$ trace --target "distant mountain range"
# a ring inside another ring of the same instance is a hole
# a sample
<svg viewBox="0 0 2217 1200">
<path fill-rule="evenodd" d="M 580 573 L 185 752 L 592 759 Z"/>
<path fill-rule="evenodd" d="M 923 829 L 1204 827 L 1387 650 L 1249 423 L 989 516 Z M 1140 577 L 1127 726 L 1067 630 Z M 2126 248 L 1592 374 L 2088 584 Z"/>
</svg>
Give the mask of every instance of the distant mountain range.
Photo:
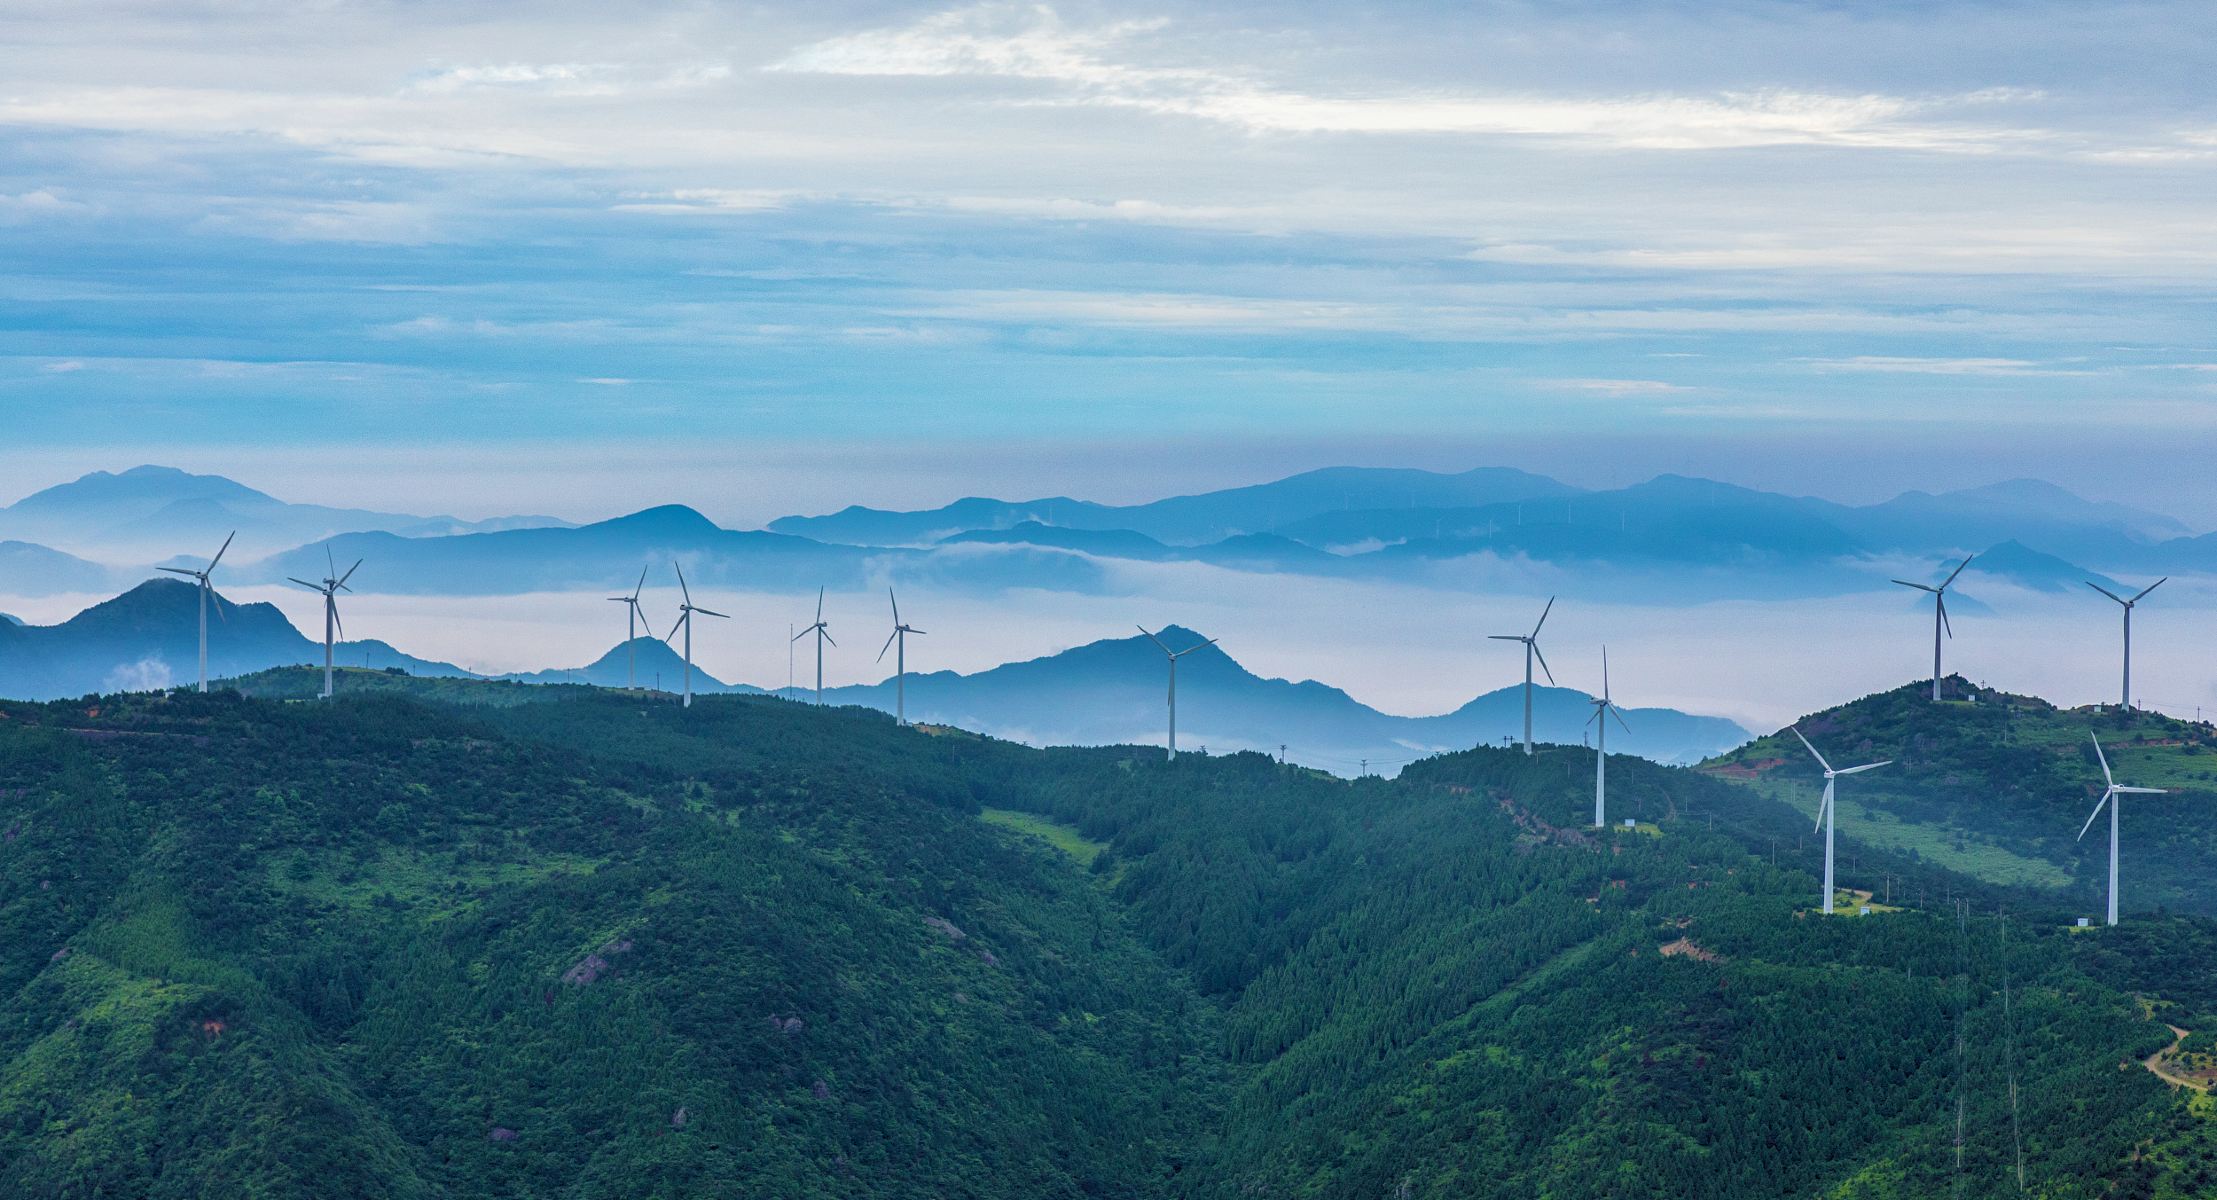
<svg viewBox="0 0 2217 1200">
<path fill-rule="evenodd" d="M 107 561 L 164 561 L 180 552 L 211 556 L 232 530 L 239 534 L 232 551 L 241 561 L 345 532 L 383 530 L 418 537 L 567 524 L 554 517 L 530 516 L 471 521 L 288 502 L 221 476 L 192 474 L 174 468 L 146 465 L 116 473 L 98 472 L 34 493 L 0 510 L 0 538 L 98 548 Z M 0 559 L 0 572 L 11 565 Z"/>
<path fill-rule="evenodd" d="M 1498 740 L 1521 729 L 1521 689 L 1489 692 L 1448 714 L 1406 718 L 1379 712 L 1322 683 L 1259 678 L 1213 646 L 1181 660 L 1179 695 L 1182 749 L 1286 751 L 1291 759 L 1349 775 L 1366 760 L 1383 774 L 1421 755 Z M 906 709 L 911 720 L 955 726 L 1033 744 L 1160 743 L 1166 722 L 1166 668 L 1160 651 L 1142 637 L 1102 640 L 1055 655 L 963 675 L 947 671 L 909 676 Z M 190 684 L 197 668 L 197 596 L 190 583 L 155 579 L 55 626 L 0 625 L 0 697 L 36 700 Z M 220 618 L 211 623 L 211 674 L 219 678 L 301 663 L 321 663 L 321 649 L 268 604 L 236 605 L 217 597 Z M 1695 762 L 1741 743 L 1748 732 L 1731 721 L 1661 709 L 1627 709 L 1629 728 L 1611 747 L 1662 761 Z M 675 692 L 685 671 L 681 657 L 658 638 L 643 637 L 618 645 L 587 666 L 503 676 L 521 682 L 629 686 L 634 652 L 640 685 Z M 1535 727 L 1540 740 L 1577 743 L 1591 710 L 1584 692 L 1543 686 L 1535 691 Z M 341 643 L 336 658 L 344 666 L 454 677 L 471 676 L 458 666 L 411 657 L 378 640 Z M 888 682 L 827 690 L 827 701 L 894 711 L 896 689 Z M 695 668 L 697 692 L 758 692 L 762 689 L 722 682 Z M 1172 645 L 1199 644 L 1204 636 L 1173 625 L 1159 634 Z"/>
<path fill-rule="evenodd" d="M 2164 515 L 2079 497 L 2043 482 L 2021 480 L 1853 506 L 1667 474 L 1623 489 L 1588 491 L 1521 471 L 1493 467 L 1455 474 L 1363 467 L 1315 471 L 1271 483 L 1120 507 L 1061 498 L 1016 502 L 979 498 L 912 513 L 853 507 L 827 516 L 779 518 L 763 530 L 726 530 L 692 508 L 671 504 L 581 526 L 534 516 L 470 522 L 287 503 L 223 478 L 146 466 L 49 488 L 0 511 L 0 535 L 54 535 L 68 550 L 24 540 L 0 541 L 0 596 L 105 591 L 136 578 L 124 550 L 160 545 L 168 563 L 199 565 L 232 526 L 243 531 L 224 567 L 224 581 L 278 583 L 291 574 L 315 579 L 331 559 L 369 562 L 357 586 L 386 593 L 483 595 L 628 586 L 641 567 L 680 562 L 702 587 L 759 590 L 875 588 L 887 580 L 985 592 L 1018 588 L 1100 595 L 1134 588 L 1127 563 L 1194 563 L 1247 572 L 1463 586 L 1458 562 L 1572 568 L 1590 586 L 1637 590 L 1659 604 L 1716 598 L 1771 599 L 1840 594 L 1882 586 L 1907 557 L 1943 561 L 1979 551 L 1972 577 L 2050 593 L 2076 589 L 2084 579 L 2217 571 L 2217 534 L 2200 535 Z"/>
</svg>

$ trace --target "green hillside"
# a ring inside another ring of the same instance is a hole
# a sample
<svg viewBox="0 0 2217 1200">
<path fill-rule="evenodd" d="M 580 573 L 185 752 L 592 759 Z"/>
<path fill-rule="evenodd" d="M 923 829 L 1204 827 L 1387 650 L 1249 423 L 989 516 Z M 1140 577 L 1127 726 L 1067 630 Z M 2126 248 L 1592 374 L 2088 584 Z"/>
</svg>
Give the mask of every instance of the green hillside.
<svg viewBox="0 0 2217 1200">
<path fill-rule="evenodd" d="M 2084 912 L 2100 912 L 2107 884 L 2107 817 L 2080 840 L 2078 834 L 2102 793 L 2102 774 L 2092 747 L 2097 735 L 2119 782 L 2175 789 L 2171 796 L 2128 796 L 2123 814 L 2123 901 L 2128 912 L 2167 909 L 2217 916 L 2217 889 L 2210 886 L 2209 868 L 2217 852 L 2217 729 L 2155 713 L 2115 709 L 2060 709 L 2040 699 L 1979 690 L 1951 676 L 1949 695 L 1976 693 L 1977 701 L 1931 702 L 1923 684 L 1908 685 L 1801 719 L 1798 727 L 1836 766 L 1891 759 L 1889 767 L 1844 781 L 1839 788 L 1839 835 L 1862 845 L 1885 848 L 1992 882 L 2055 890 Z M 1705 770 L 1815 815 L 1822 784 L 1820 771 L 1790 732 L 1780 731 L 1705 765 Z"/>
<path fill-rule="evenodd" d="M 2189 1196 L 2217 1188 L 2217 1123 L 2138 1062 L 2173 1043 L 2167 1023 L 2217 1033 L 2217 923 L 2182 916 L 2072 932 L 2054 898 L 1877 846 L 1858 846 L 1860 871 L 1893 876 L 1897 910 L 1858 920 L 1818 916 L 1806 818 L 1760 789 L 1628 758 L 1612 760 L 1613 805 L 1642 829 L 1589 831 L 1591 754 L 1474 750 L 1352 783 L 1251 756 L 1162 758 L 1135 747 L 1045 751 L 758 697 L 710 697 L 692 707 L 586 688 L 525 689 L 352 675 L 335 703 L 218 693 L 0 708 L 0 1195 L 33 1197 L 1660 1197 Z M 246 681 L 269 697 L 303 695 L 305 672 Z"/>
</svg>

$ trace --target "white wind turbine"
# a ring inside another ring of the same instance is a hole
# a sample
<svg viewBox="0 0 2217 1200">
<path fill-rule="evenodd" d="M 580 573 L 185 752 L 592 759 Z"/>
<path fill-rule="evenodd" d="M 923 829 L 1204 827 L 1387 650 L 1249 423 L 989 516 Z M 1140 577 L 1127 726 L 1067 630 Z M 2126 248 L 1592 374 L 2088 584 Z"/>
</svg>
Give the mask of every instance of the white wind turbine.
<svg viewBox="0 0 2217 1200">
<path fill-rule="evenodd" d="M 1167 759 L 1174 760 L 1176 752 L 1176 721 L 1175 717 L 1176 669 L 1178 660 L 1184 656 L 1216 643 L 1217 639 L 1212 638 L 1180 651 L 1173 651 L 1154 634 L 1139 626 L 1140 631 L 1164 652 L 1168 661 L 1169 672 L 1168 695 L 1168 719 Z"/>
<path fill-rule="evenodd" d="M 641 576 L 632 595 L 607 598 L 612 602 L 627 603 L 627 649 L 629 656 L 627 688 L 637 691 L 636 666 L 636 644 L 639 626 L 646 624 L 640 602 L 648 567 L 643 566 Z M 652 626 L 648 626 L 650 637 Z"/>
<path fill-rule="evenodd" d="M 1537 646 L 1537 636 L 1551 610 L 1555 598 L 1551 596 L 1541 616 L 1530 635 L 1489 635 L 1489 640 L 1508 640 L 1523 643 L 1525 650 L 1524 711 L 1524 727 L 1523 742 L 1525 755 L 1533 754 L 1533 662 L 1536 657 L 1549 683 L 1554 684 L 1551 672 Z"/>
<path fill-rule="evenodd" d="M 235 536 L 234 529 L 205 569 L 197 571 L 182 568 L 160 567 L 161 571 L 183 575 L 196 579 L 199 596 L 199 692 L 206 693 L 208 681 L 208 628 L 206 620 L 211 589 L 210 576 Z M 223 617 L 221 606 L 217 609 L 219 618 Z"/>
<path fill-rule="evenodd" d="M 1891 582 L 1932 594 L 1935 598 L 1934 662 L 1932 682 L 1932 699 L 1938 702 L 1941 698 L 1942 674 L 1942 634 L 1944 629 L 1948 637 L 1952 638 L 1952 628 L 1945 611 L 1945 596 L 1947 589 L 1967 566 L 1974 556 L 1968 556 L 1936 587 L 1895 579 Z"/>
<path fill-rule="evenodd" d="M 820 587 L 815 623 L 793 636 L 792 641 L 815 634 L 816 640 L 815 648 L 816 660 L 815 702 L 819 705 L 823 704 L 823 647 L 827 641 L 836 648 L 836 643 L 828 633 L 828 624 L 823 617 L 824 589 Z"/>
<path fill-rule="evenodd" d="M 2106 789 L 2078 836 L 2081 841 L 2095 818 L 2107 805 L 2110 815 L 2109 878 L 2108 889 L 2107 924 L 2113 926 L 2118 923 L 2119 913 L 2118 878 L 2119 870 L 2119 796 L 2123 794 L 2166 794 L 2167 789 L 2122 786 L 2116 783 L 2096 735 L 2092 739 L 2105 779 Z"/>
<path fill-rule="evenodd" d="M 2140 600 L 2168 580 L 2165 576 L 2141 591 L 2129 599 L 2122 598 L 2089 580 L 2088 585 L 2121 605 L 2123 612 L 2123 693 L 2120 706 L 2127 709 L 2132 707 L 2130 683 L 2131 643 L 2131 621 L 2133 609 Z"/>
<path fill-rule="evenodd" d="M 1818 762 L 1824 771 L 1825 786 L 1817 820 L 1825 835 L 1823 911 L 1827 914 L 1834 912 L 1834 837 L 1836 822 L 1835 784 L 1838 777 L 1860 773 L 1889 764 L 1892 760 L 1835 770 L 1796 727 L 1792 727 L 1795 734 Z"/>
<path fill-rule="evenodd" d="M 1596 726 L 1596 750 L 1595 809 L 1594 822 L 1596 829 L 1606 826 L 1605 805 L 1606 730 L 1608 718 L 1614 718 L 1622 729 L 1630 731 L 1610 696 L 1606 650 L 1603 646 L 1604 692 L 1602 697 L 1589 700 L 1596 710 L 1588 723 Z"/>
<path fill-rule="evenodd" d="M 290 581 L 321 593 L 324 598 L 325 620 L 324 651 L 324 684 L 321 698 L 329 698 L 333 695 L 334 673 L 334 651 L 336 638 L 343 636 L 343 625 L 338 615 L 335 597 L 339 590 L 351 591 L 345 583 L 362 563 L 360 559 L 343 574 L 338 574 L 327 543 L 327 564 L 331 573 L 319 584 L 288 576 Z"/>
<path fill-rule="evenodd" d="M 682 598 L 680 618 L 671 631 L 671 636 L 675 635 L 681 627 L 684 631 L 683 654 L 684 662 L 682 707 L 689 707 L 692 697 L 691 678 L 692 672 L 691 649 L 692 634 L 691 619 L 695 613 L 713 617 L 728 619 L 727 615 L 690 604 L 689 589 L 682 573 L 682 565 L 672 561 L 680 581 Z"/>
<path fill-rule="evenodd" d="M 896 647 L 896 710 L 897 724 L 905 725 L 905 636 L 912 633 L 922 635 L 926 632 L 909 626 L 901 621 L 896 598 L 890 586 L 888 592 L 891 603 L 894 622 L 893 629 L 877 660 L 881 662 L 886 649 Z"/>
</svg>

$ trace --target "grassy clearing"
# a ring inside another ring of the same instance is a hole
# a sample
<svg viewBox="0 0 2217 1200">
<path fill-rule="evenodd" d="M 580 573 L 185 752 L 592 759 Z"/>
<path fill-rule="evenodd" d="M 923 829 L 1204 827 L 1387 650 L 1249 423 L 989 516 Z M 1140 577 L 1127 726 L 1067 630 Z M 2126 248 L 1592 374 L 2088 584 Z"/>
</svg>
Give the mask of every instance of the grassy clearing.
<svg viewBox="0 0 2217 1200">
<path fill-rule="evenodd" d="M 1846 794 L 1844 788 L 1837 799 L 1840 836 L 1890 850 L 1916 852 L 1927 861 L 1999 884 L 2059 888 L 2070 885 L 2073 875 L 2055 863 L 2016 854 L 1972 832 L 1955 827 L 1905 823 L 1885 810 L 1865 807 Z M 1749 785 L 1815 818 L 1819 795 L 1814 789 L 1781 785 L 1763 781 Z"/>
<path fill-rule="evenodd" d="M 459 861 L 451 854 L 423 854 L 390 849 L 373 861 L 360 863 L 339 856 L 299 854 L 270 872 L 273 887 L 324 903 L 355 908 L 374 906 L 383 896 L 410 906 L 423 906 L 443 915 L 473 909 L 482 893 L 496 887 L 528 885 L 561 873 L 588 874 L 600 865 L 600 859 L 570 855 L 541 855 L 526 861 Z"/>
<path fill-rule="evenodd" d="M 1089 840 L 1077 829 L 1036 815 L 1012 810 L 986 808 L 980 811 L 980 818 L 986 822 L 1043 840 L 1072 858 L 1082 867 L 1090 868 L 1099 854 L 1108 848 L 1106 843 Z"/>
</svg>

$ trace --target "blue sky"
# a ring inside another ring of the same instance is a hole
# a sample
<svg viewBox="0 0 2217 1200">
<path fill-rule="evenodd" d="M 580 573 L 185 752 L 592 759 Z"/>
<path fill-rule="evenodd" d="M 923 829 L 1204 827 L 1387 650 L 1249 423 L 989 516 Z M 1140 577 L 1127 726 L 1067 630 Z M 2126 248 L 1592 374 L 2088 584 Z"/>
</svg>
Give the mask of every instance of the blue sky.
<svg viewBox="0 0 2217 1200">
<path fill-rule="evenodd" d="M 2205 4 L 767 5 L 326 5 L 21 2 L 0 16 L 0 501 L 86 469 L 172 461 L 335 500 L 478 513 L 531 508 L 585 517 L 679 494 L 732 521 L 848 502 L 926 503 L 973 491 L 1143 498 L 1336 462 L 1523 465 L 1596 485 L 1671 469 L 1859 500 L 1906 487 L 2034 474 L 2217 525 L 2202 459 L 2217 430 L 2216 10 Z"/>
</svg>

